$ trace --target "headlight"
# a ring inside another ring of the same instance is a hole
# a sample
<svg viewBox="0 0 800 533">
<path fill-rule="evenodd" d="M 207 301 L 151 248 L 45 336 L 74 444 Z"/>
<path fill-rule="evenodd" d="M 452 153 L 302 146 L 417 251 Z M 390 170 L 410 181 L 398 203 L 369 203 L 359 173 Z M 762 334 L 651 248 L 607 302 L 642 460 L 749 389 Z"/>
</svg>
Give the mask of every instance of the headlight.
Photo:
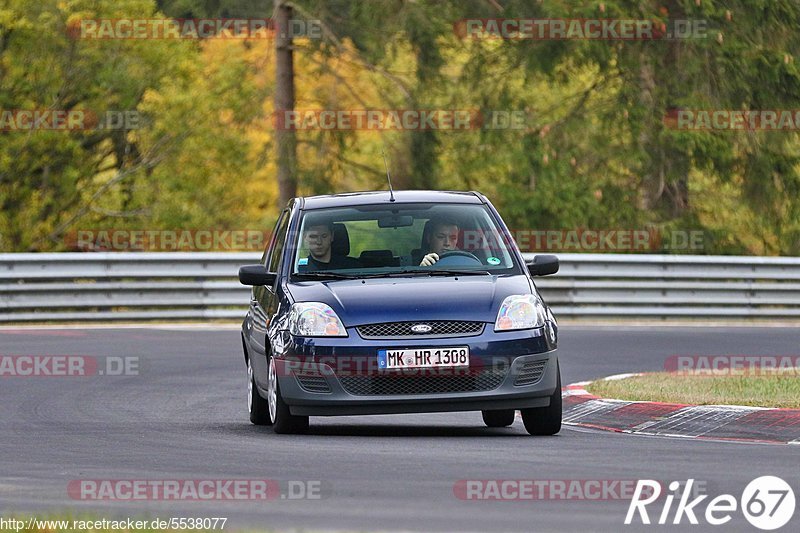
<svg viewBox="0 0 800 533">
<path fill-rule="evenodd" d="M 538 328 L 544 326 L 545 323 L 546 311 L 540 299 L 534 295 L 530 294 L 528 295 L 515 295 L 506 297 L 499 309 L 495 325 L 495 331 L 506 331 Z"/>
<path fill-rule="evenodd" d="M 312 302 L 296 303 L 292 305 L 289 315 L 289 330 L 292 335 L 313 337 L 322 336 L 347 337 L 347 333 L 341 321 L 331 307 L 324 303 Z"/>
</svg>

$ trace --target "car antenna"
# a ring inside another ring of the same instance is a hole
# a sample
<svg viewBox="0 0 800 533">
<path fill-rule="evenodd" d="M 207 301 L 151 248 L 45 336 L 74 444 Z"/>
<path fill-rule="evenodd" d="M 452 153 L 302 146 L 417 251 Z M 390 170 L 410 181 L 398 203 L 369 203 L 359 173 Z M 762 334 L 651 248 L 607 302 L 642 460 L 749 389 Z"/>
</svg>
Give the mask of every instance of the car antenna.
<svg viewBox="0 0 800 533">
<path fill-rule="evenodd" d="M 390 193 L 390 202 L 394 202 L 395 200 L 394 196 L 393 195 L 393 190 L 391 182 L 390 174 L 386 157 L 385 151 L 382 147 L 382 153 L 386 171 L 387 179 L 389 187 Z"/>
</svg>

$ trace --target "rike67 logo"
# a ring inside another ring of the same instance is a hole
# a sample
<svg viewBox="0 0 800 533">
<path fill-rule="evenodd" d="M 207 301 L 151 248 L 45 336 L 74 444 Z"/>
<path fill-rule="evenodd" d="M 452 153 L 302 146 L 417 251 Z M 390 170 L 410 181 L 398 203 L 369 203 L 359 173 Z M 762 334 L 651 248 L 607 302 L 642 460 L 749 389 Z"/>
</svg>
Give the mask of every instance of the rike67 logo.
<svg viewBox="0 0 800 533">
<path fill-rule="evenodd" d="M 657 524 L 663 525 L 669 523 L 676 525 L 681 524 L 684 517 L 689 524 L 696 525 L 700 523 L 698 517 L 711 525 L 724 525 L 731 521 L 736 513 L 741 512 L 750 524 L 761 530 L 776 530 L 787 524 L 793 516 L 796 502 L 794 492 L 788 483 L 776 476 L 762 476 L 751 481 L 745 488 L 739 500 L 730 494 L 723 494 L 715 497 L 706 503 L 704 513 L 702 503 L 710 496 L 701 494 L 690 500 L 695 479 L 688 479 L 685 484 L 675 481 L 671 482 L 668 487 L 669 491 L 663 499 L 663 506 L 655 519 Z M 662 495 L 662 485 L 656 480 L 638 480 L 624 523 L 628 525 L 632 524 L 637 513 L 642 524 L 651 524 L 650 511 L 658 511 L 658 504 L 652 506 Z M 678 502 L 673 511 L 673 502 L 677 498 Z"/>
</svg>

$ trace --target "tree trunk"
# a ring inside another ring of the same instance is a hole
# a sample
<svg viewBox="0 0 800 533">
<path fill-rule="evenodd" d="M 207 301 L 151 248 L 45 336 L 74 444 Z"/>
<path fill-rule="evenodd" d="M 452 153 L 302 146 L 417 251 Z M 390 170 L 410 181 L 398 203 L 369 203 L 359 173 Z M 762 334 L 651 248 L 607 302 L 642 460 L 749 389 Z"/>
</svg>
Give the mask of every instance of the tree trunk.
<svg viewBox="0 0 800 533">
<path fill-rule="evenodd" d="M 287 111 L 293 111 L 295 102 L 292 37 L 289 31 L 290 21 L 292 17 L 292 9 L 287 0 L 274 0 L 275 48 L 276 53 L 274 107 L 276 119 L 275 138 L 277 154 L 277 175 L 279 191 L 278 206 L 279 210 L 283 208 L 289 200 L 297 195 L 297 167 L 296 136 L 294 128 L 286 126 L 286 122 L 282 119 Z"/>
</svg>

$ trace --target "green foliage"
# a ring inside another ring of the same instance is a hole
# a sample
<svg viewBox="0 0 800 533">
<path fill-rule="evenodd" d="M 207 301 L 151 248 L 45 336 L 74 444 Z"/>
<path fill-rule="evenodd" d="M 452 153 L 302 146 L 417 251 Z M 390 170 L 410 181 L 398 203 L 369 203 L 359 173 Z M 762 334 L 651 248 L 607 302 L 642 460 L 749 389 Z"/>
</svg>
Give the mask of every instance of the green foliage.
<svg viewBox="0 0 800 533">
<path fill-rule="evenodd" d="M 104 42 L 76 40 L 68 36 L 68 27 L 78 18 L 98 18 L 145 17 L 153 15 L 154 3 L 144 0 L 129 0 L 114 2 L 96 2 L 85 0 L 28 2 L 15 0 L 6 4 L 0 15 L 2 75 L 0 79 L 0 104 L 3 110 L 83 110 L 103 118 L 108 111 L 134 110 L 145 89 L 156 84 L 169 73 L 177 48 L 189 53 L 189 48 L 165 43 L 116 40 Z M 0 156 L 0 227 L 5 247 L 14 250 L 45 250 L 59 247 L 61 235 L 76 214 L 88 211 L 90 197 L 122 171 L 141 163 L 135 134 L 120 130 L 93 130 L 71 131 L 39 129 L 20 131 L 0 131 L 2 140 Z M 111 191 L 118 205 L 124 208 L 136 183 L 132 175 L 121 187 Z"/>
<path fill-rule="evenodd" d="M 704 253 L 800 255 L 800 140 L 797 131 L 697 131 L 673 129 L 664 117 L 680 109 L 796 109 L 800 87 L 798 63 L 800 6 L 795 0 L 728 2 L 713 0 L 611 0 L 607 1 L 527 0 L 411 2 L 403 0 L 297 0 L 295 17 L 321 20 L 326 38 L 295 40 L 297 108 L 305 109 L 452 109 L 478 111 L 485 123 L 468 131 L 298 131 L 298 191 L 311 194 L 386 187 L 381 152 L 386 149 L 396 188 L 478 189 L 488 194 L 514 229 L 647 228 L 705 232 Z M 272 16 L 273 0 L 6 0 L 0 4 L 0 110 L 52 109 L 89 110 L 102 116 L 109 110 L 137 110 L 143 118 L 137 130 L 0 131 L 0 251 L 66 250 L 65 235 L 80 228 L 270 228 L 277 211 L 272 117 L 273 57 L 272 40 L 84 40 L 69 38 L 68 29 L 79 19 L 184 17 L 261 18 Z M 459 37 L 456 27 L 461 18 L 503 18 L 704 19 L 707 36 L 665 41 L 539 40 L 477 40 Z M 490 128 L 497 111 L 524 118 L 513 128 Z"/>
</svg>

